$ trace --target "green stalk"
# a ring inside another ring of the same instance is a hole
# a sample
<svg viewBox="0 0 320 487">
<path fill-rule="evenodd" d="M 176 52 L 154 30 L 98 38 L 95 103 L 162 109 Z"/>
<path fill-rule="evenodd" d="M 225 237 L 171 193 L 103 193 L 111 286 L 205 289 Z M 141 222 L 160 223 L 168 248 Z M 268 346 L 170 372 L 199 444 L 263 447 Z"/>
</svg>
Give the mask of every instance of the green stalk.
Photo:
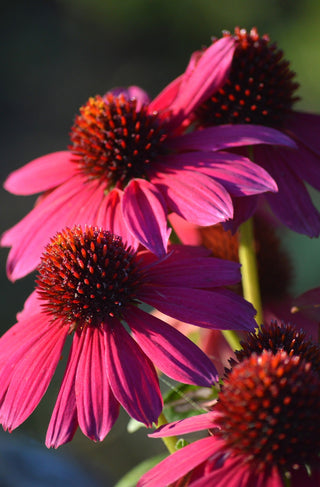
<svg viewBox="0 0 320 487">
<path fill-rule="evenodd" d="M 221 332 L 227 342 L 230 346 L 232 350 L 239 350 L 242 348 L 240 344 L 240 340 L 238 336 L 237 332 L 236 332 L 232 330 L 221 330 Z"/>
<path fill-rule="evenodd" d="M 178 438 L 174 436 L 170 437 L 165 437 L 161 438 L 166 447 L 170 454 L 171 454 L 177 451 L 176 449 L 176 445 L 178 440 Z M 158 427 L 163 425 L 168 424 L 166 417 L 162 411 L 158 419 Z"/>
<path fill-rule="evenodd" d="M 242 224 L 240 227 L 239 256 L 239 260 L 241 264 L 242 282 L 244 298 L 248 301 L 252 303 L 257 312 L 256 317 L 256 321 L 259 328 L 263 321 L 262 307 L 259 282 L 257 264 L 257 260 L 254 245 L 253 222 L 252 218 Z"/>
</svg>

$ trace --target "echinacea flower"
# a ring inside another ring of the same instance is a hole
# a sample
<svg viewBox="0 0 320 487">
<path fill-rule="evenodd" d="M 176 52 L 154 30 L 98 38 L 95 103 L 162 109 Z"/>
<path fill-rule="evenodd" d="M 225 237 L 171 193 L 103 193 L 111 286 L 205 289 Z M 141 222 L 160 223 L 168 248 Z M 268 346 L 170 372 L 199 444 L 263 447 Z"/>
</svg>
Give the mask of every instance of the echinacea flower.
<svg viewBox="0 0 320 487">
<path fill-rule="evenodd" d="M 202 327 L 244 329 L 254 329 L 254 308 L 238 296 L 223 288 L 240 280 L 240 272 L 237 264 L 208 257 L 207 249 L 172 245 L 168 254 L 160 260 L 149 251 L 134 252 L 123 244 L 121 238 L 96 227 L 75 227 L 57 233 L 46 247 L 38 270 L 37 287 L 26 302 L 24 310 L 18 314 L 18 321 L 0 340 L 0 421 L 4 428 L 10 431 L 17 427 L 33 412 L 47 389 L 59 361 L 67 336 L 73 334 L 72 344 L 64 376 L 48 430 L 46 442 L 48 447 L 56 447 L 71 440 L 78 425 L 86 436 L 96 441 L 103 440 L 117 418 L 120 404 L 135 419 L 149 426 L 156 422 L 162 408 L 162 399 L 155 367 L 177 381 L 210 387 L 218 378 L 215 367 L 200 349 L 175 329 L 140 307 L 143 303 L 161 310 L 166 314 Z"/>
<path fill-rule="evenodd" d="M 159 487 L 174 486 L 203 487 L 283 487 L 287 485 L 313 487 L 319 486 L 320 423 L 319 418 L 320 396 L 320 375 L 311 369 L 311 364 L 304 359 L 302 355 L 289 355 L 285 350 L 279 350 L 274 353 L 270 350 L 263 350 L 260 355 L 253 353 L 235 366 L 225 380 L 216 405 L 213 410 L 205 414 L 176 422 L 162 427 L 150 436 L 157 437 L 178 435 L 206 429 L 210 432 L 209 436 L 190 444 L 171 455 L 144 475 L 138 483 L 138 487 Z M 320 353 L 318 347 L 318 363 Z"/>
<path fill-rule="evenodd" d="M 282 223 L 294 231 L 314 237 L 320 234 L 320 214 L 313 204 L 304 181 L 320 191 L 320 173 L 319 169 L 320 155 L 319 135 L 320 125 L 320 115 L 293 110 L 293 105 L 298 99 L 296 92 L 298 85 L 294 80 L 295 75 L 275 43 L 271 43 L 267 35 L 259 36 L 256 27 L 249 32 L 244 29 L 236 28 L 234 34 L 227 33 L 223 35 L 232 37 L 237 44 L 227 82 L 208 98 L 193 114 L 192 119 L 200 127 L 218 126 L 222 124 L 257 124 L 276 128 L 294 139 L 298 149 L 293 151 L 278 147 L 262 146 L 251 148 L 252 159 L 269 173 L 277 183 L 278 190 L 276 194 L 268 192 L 264 196 L 273 212 Z M 255 210 L 258 197 L 236 199 L 234 227 L 249 218 Z M 193 53 L 186 75 L 188 80 L 190 73 L 201 75 L 200 61 L 205 51 Z M 203 74 L 204 79 L 208 74 Z"/>
<path fill-rule="evenodd" d="M 282 133 L 267 127 L 237 125 L 223 128 L 209 128 L 192 136 L 192 147 L 188 147 L 189 135 L 183 134 L 184 122 L 193 111 L 225 82 L 230 68 L 235 43 L 231 37 L 222 39 L 208 49 L 199 63 L 202 75 L 206 77 L 205 82 L 196 73 L 191 75 L 185 88 L 181 90 L 177 81 L 168 86 L 155 100 L 149 102 L 146 94 L 140 88 L 119 89 L 91 98 L 81 109 L 72 128 L 70 150 L 53 153 L 36 159 L 10 175 L 4 186 L 10 192 L 24 195 L 43 192 L 33 210 L 16 225 L 3 234 L 1 245 L 11 247 L 8 259 L 7 272 L 10 279 L 14 280 L 27 274 L 37 266 L 48 236 L 66 226 L 91 224 L 103 227 L 116 234 L 121 234 L 126 243 L 136 249 L 141 244 L 160 257 L 166 253 L 170 231 L 167 224 L 167 215 L 173 211 L 186 220 L 201 225 L 210 225 L 233 217 L 232 197 L 277 190 L 276 184 L 266 171 L 243 156 L 226 152 L 222 149 L 259 144 L 280 144 L 295 146 L 294 142 Z M 207 144 L 203 146 L 203 136 L 207 137 Z"/>
</svg>

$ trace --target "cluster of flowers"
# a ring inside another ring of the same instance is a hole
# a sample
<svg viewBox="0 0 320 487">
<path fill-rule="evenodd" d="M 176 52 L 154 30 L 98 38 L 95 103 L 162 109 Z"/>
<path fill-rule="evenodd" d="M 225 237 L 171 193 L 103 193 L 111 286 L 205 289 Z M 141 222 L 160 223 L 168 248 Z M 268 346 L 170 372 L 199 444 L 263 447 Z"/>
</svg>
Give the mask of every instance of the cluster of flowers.
<svg viewBox="0 0 320 487">
<path fill-rule="evenodd" d="M 120 404 L 131 417 L 149 427 L 156 424 L 164 406 L 158 377 L 161 372 L 178 382 L 208 388 L 221 386 L 216 403 L 207 412 L 161 427 L 152 436 L 171 436 L 207 429 L 210 435 L 179 450 L 142 477 L 139 486 L 251 486 L 318 485 L 320 442 L 320 349 L 303 333 L 284 323 L 268 325 L 255 335 L 255 307 L 242 297 L 239 257 L 239 236 L 245 223 L 254 220 L 258 260 L 265 320 L 270 316 L 285 320 L 294 316 L 317 340 L 320 294 L 316 289 L 294 301 L 286 291 L 290 272 L 273 231 L 275 218 L 294 231 L 316 238 L 320 232 L 320 214 L 313 204 L 304 182 L 320 189 L 319 116 L 292 110 L 298 85 L 281 51 L 264 36 L 237 28 L 212 42 L 211 46 L 193 54 L 184 73 L 168 85 L 153 101 L 139 87 L 119 88 L 89 99 L 74 120 L 69 150 L 42 156 L 9 175 L 4 188 L 18 195 L 41 193 L 32 211 L 2 236 L 1 245 L 11 247 L 7 265 L 8 277 L 13 281 L 37 269 L 36 287 L 17 316 L 17 323 L 0 338 L 0 421 L 4 428 L 12 432 L 34 411 L 48 388 L 68 337 L 73 336 L 66 369 L 47 432 L 46 446 L 56 448 L 72 439 L 78 426 L 89 439 L 102 441 L 118 418 Z M 233 353 L 223 338 L 221 329 L 248 333 L 225 373 L 223 356 Z M 187 337 L 189 324 L 201 331 L 198 346 Z"/>
</svg>

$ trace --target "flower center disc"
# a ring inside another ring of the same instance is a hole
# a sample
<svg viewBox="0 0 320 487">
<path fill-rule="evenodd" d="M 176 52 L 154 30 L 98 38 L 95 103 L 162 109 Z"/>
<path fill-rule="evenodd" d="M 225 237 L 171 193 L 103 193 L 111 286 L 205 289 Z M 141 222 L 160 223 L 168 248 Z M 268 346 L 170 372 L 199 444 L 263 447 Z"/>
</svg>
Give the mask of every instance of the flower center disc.
<svg viewBox="0 0 320 487">
<path fill-rule="evenodd" d="M 46 312 L 53 316 L 53 319 L 60 319 L 69 324 L 71 330 L 87 325 L 98 326 L 109 316 L 121 319 L 124 308 L 130 303 L 135 303 L 135 292 L 139 283 L 140 275 L 133 254 L 124 248 L 121 238 L 110 233 L 94 227 L 87 227 L 84 232 L 79 226 L 72 229 L 66 229 L 56 234 L 47 247 L 42 257 L 37 280 L 38 290 L 44 301 L 43 306 Z"/>
<path fill-rule="evenodd" d="M 166 138 L 164 126 L 157 112 L 148 113 L 148 106 L 144 105 L 137 111 L 137 99 L 126 99 L 124 95 L 115 96 L 111 93 L 107 93 L 104 97 L 98 96 L 90 98 L 86 104 L 80 108 L 80 114 L 76 117 L 75 122 L 71 130 L 71 137 L 72 145 L 68 148 L 78 157 L 76 161 L 80 170 L 90 179 L 100 179 L 108 189 L 115 187 L 122 189 L 132 178 L 138 177 L 147 179 L 148 168 L 151 161 L 157 156 L 165 152 L 163 142 Z"/>
<path fill-rule="evenodd" d="M 216 125 L 233 123 L 249 123 L 258 124 L 281 128 L 286 116 L 291 110 L 293 103 L 300 98 L 294 95 L 299 85 L 293 81 L 295 74 L 289 67 L 289 62 L 283 59 L 283 52 L 277 48 L 276 44 L 271 44 L 268 35 L 260 36 L 254 27 L 249 34 L 245 29 L 236 28 L 234 37 L 237 41 L 237 45 L 233 59 L 229 77 L 225 85 L 198 109 L 197 115 L 202 125 Z"/>
<path fill-rule="evenodd" d="M 318 456 L 320 449 L 320 429 L 319 418 L 320 396 L 319 392 L 320 382 L 319 375 L 311 370 L 311 364 L 296 355 L 291 357 L 284 351 L 280 351 L 274 354 L 270 351 L 263 351 L 261 355 L 253 354 L 247 359 L 234 367 L 225 382 L 216 409 L 222 413 L 218 421 L 222 426 L 221 434 L 231 452 L 244 456 L 248 462 L 252 462 L 259 471 L 276 465 L 280 470 L 289 471 L 304 464 L 311 465 L 318 462 Z"/>
</svg>

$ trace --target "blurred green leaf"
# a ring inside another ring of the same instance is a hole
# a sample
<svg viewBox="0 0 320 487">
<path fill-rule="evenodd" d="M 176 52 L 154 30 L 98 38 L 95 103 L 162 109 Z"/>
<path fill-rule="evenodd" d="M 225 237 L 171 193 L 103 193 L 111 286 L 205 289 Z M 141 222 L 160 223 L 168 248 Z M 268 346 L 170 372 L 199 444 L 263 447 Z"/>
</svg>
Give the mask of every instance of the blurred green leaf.
<svg viewBox="0 0 320 487">
<path fill-rule="evenodd" d="M 168 456 L 167 453 L 163 453 L 148 459 L 142 462 L 136 466 L 130 471 L 126 474 L 120 480 L 114 487 L 136 487 L 137 483 L 141 476 Z"/>
</svg>

